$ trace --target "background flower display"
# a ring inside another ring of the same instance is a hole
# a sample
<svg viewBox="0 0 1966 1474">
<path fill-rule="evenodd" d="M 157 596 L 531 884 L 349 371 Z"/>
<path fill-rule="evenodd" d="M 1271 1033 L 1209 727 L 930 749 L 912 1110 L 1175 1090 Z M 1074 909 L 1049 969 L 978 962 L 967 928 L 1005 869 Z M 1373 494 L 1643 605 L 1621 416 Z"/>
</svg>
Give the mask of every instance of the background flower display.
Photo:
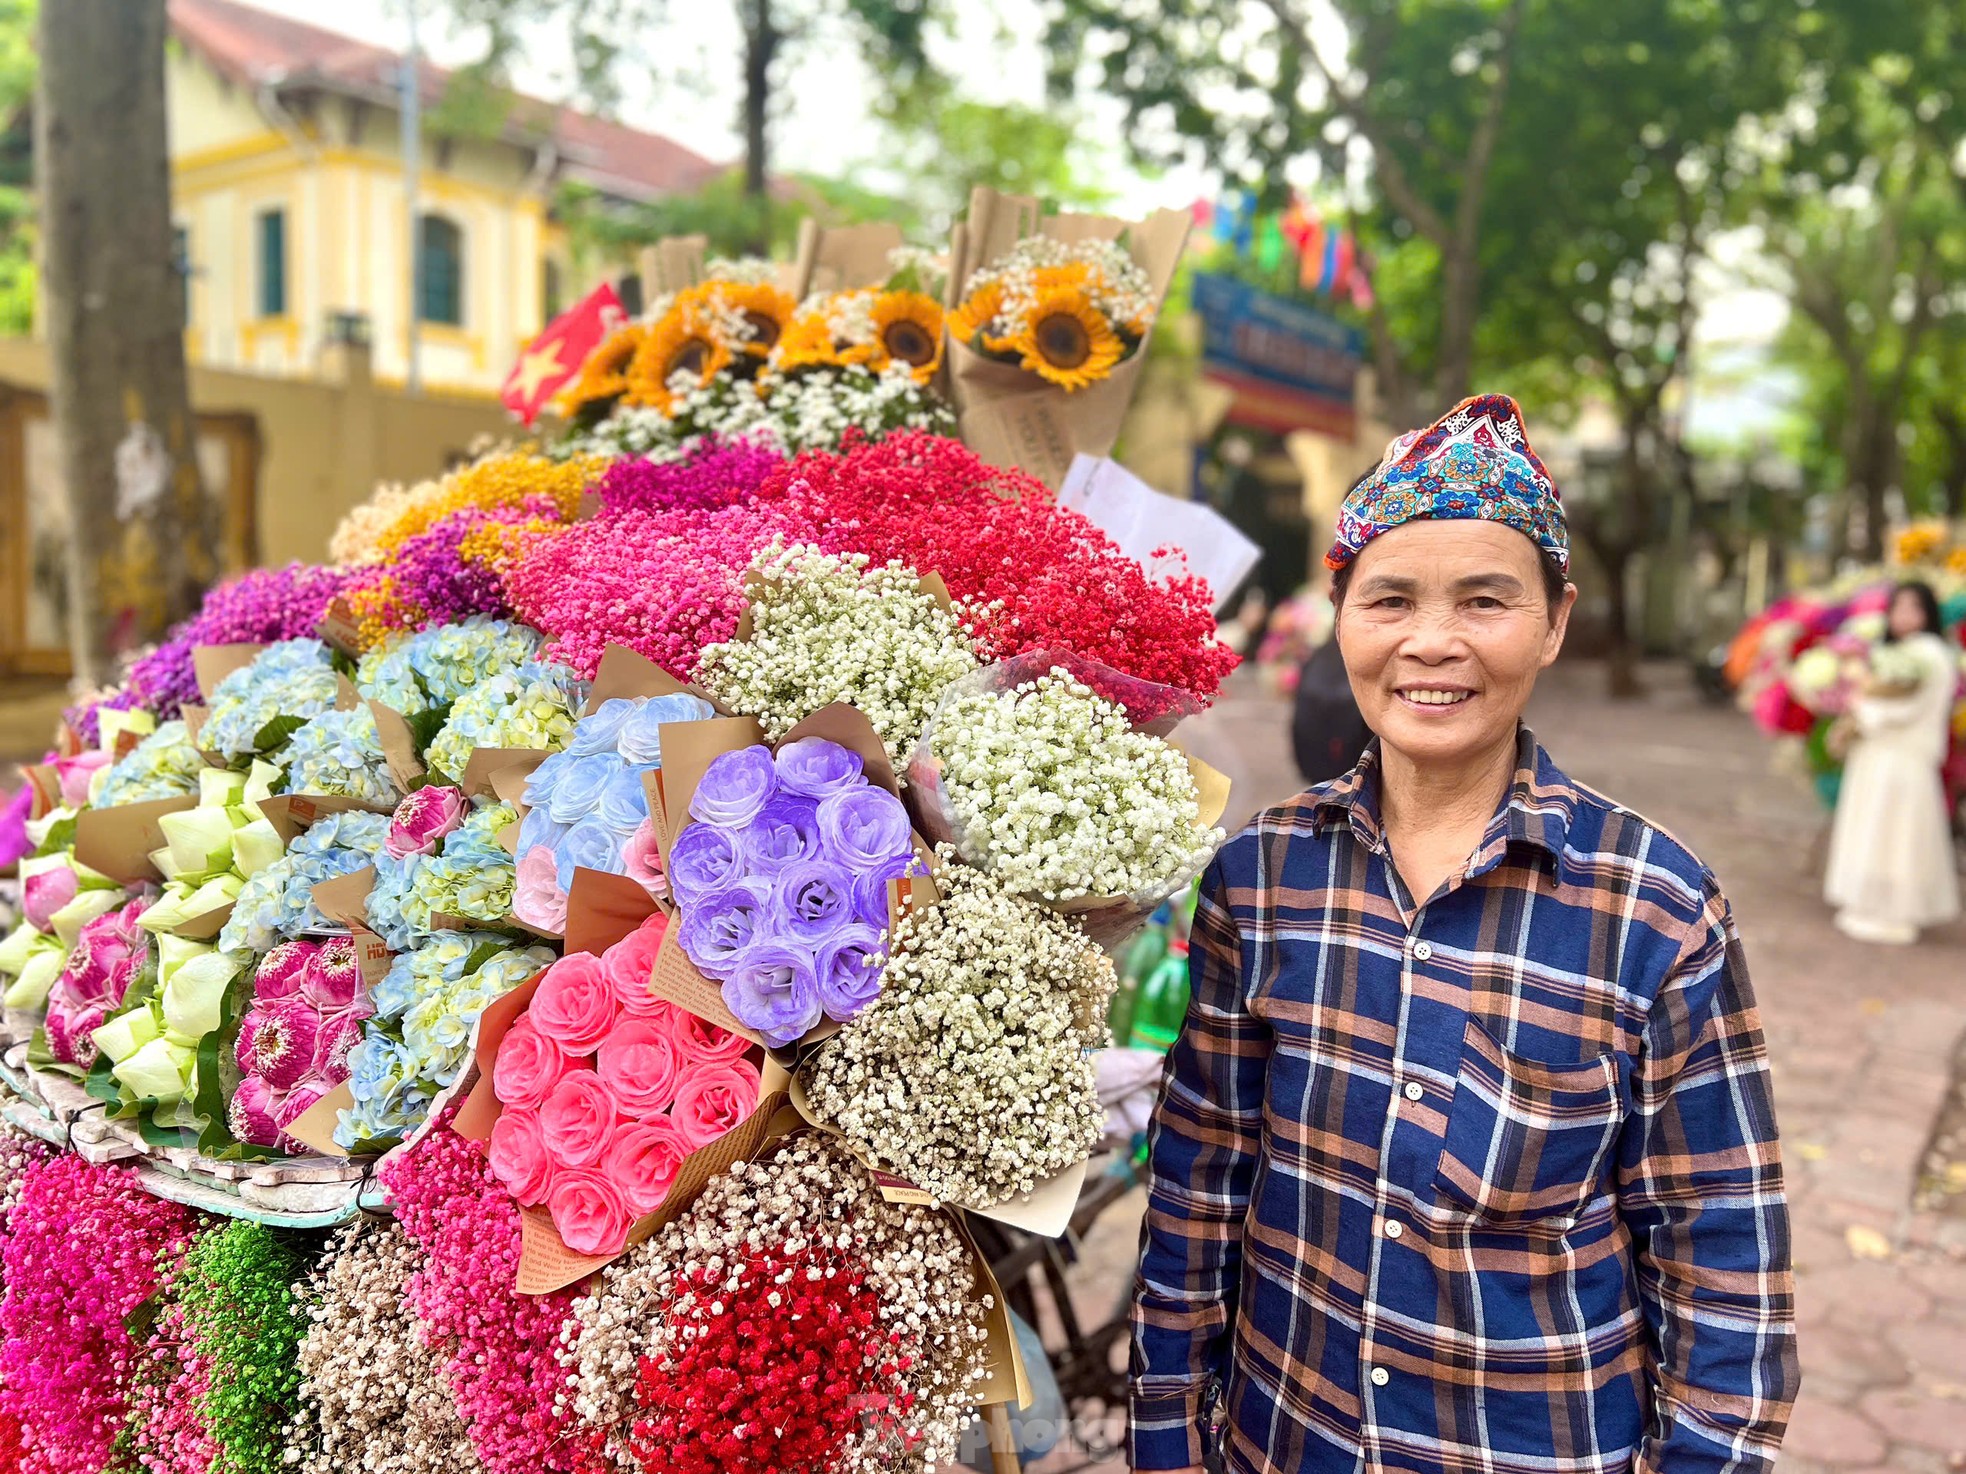
<svg viewBox="0 0 1966 1474">
<path fill-rule="evenodd" d="M 674 840 L 670 883 L 683 915 L 679 943 L 697 969 L 717 981 L 733 1017 L 774 1046 L 791 1045 L 827 1018 L 848 1021 L 865 1008 L 879 987 L 888 915 L 888 882 L 916 870 L 915 838 L 905 809 L 897 796 L 869 782 L 859 753 L 822 738 L 807 736 L 772 751 L 758 745 L 723 754 L 709 764 L 689 802 L 691 822 Z"/>
<path fill-rule="evenodd" d="M 488 1143 L 491 1170 L 519 1204 L 546 1207 L 563 1241 L 576 1252 L 607 1256 L 621 1252 L 634 1220 L 661 1207 L 684 1159 L 732 1128 L 759 1104 L 760 1075 L 743 1038 L 696 1022 L 646 992 L 646 965 L 659 941 L 663 919 L 657 914 L 652 935 L 632 934 L 602 956 L 569 954 L 546 969 L 527 1009 L 499 1043 L 492 1084 L 503 1108 Z M 638 964 L 643 987 L 632 986 Z"/>
</svg>

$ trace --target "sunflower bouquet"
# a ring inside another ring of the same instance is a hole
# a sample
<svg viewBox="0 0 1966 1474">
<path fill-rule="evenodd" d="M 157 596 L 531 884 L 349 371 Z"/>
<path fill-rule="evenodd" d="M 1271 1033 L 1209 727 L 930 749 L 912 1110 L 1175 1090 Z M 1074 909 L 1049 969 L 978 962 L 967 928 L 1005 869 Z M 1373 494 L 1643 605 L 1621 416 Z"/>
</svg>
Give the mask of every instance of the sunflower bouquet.
<svg viewBox="0 0 1966 1474">
<path fill-rule="evenodd" d="M 878 374 L 898 365 L 922 385 L 931 381 L 943 362 L 944 309 L 935 294 L 940 288 L 934 265 L 926 253 L 903 247 L 889 254 L 890 275 L 878 285 L 809 296 L 769 355 L 768 372 L 782 377 L 805 369 L 860 367 Z"/>
<path fill-rule="evenodd" d="M 950 309 L 946 316 L 949 381 L 965 442 L 991 463 L 1023 469 L 1057 488 L 1076 454 L 1109 454 L 1133 394 L 1144 357 L 1142 353 L 1186 240 L 1190 219 L 1183 211 L 1161 211 L 1138 221 L 1079 215 L 1041 216 L 1036 200 L 978 188 L 952 239 Z"/>
<path fill-rule="evenodd" d="M 1082 389 L 1108 377 L 1115 367 L 1139 351 L 1158 306 L 1151 280 L 1119 241 L 1085 240 L 1070 243 L 1042 235 L 1020 239 L 1006 255 L 971 276 L 962 300 L 948 318 L 953 339 L 996 361 L 1012 363 L 1069 392 Z"/>
<path fill-rule="evenodd" d="M 725 378 L 753 380 L 793 319 L 796 303 L 775 281 L 775 264 L 747 259 L 709 261 L 703 281 L 657 297 L 642 317 L 616 330 L 589 357 L 578 376 L 559 398 L 560 411 L 570 417 L 606 412 L 618 403 L 668 414 L 688 394 Z"/>
</svg>

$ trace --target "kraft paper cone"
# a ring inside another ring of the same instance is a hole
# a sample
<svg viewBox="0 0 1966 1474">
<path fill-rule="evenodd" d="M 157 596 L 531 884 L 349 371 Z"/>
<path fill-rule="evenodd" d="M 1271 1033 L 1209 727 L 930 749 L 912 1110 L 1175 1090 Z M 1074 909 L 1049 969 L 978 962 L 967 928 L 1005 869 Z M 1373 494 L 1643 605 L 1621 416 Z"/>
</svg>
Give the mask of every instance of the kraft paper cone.
<svg viewBox="0 0 1966 1474">
<path fill-rule="evenodd" d="M 194 647 L 193 654 L 194 670 L 200 693 L 209 701 L 217 685 L 228 675 L 250 664 L 268 646 L 258 643 L 237 643 Z"/>
<path fill-rule="evenodd" d="M 883 1197 L 892 1202 L 923 1206 L 949 1206 L 1047 1238 L 1061 1237 L 1068 1229 L 1088 1171 L 1089 1157 L 1039 1182 L 1032 1192 L 988 1204 L 964 1199 L 939 1199 L 901 1176 L 874 1165 L 830 1123 L 816 1115 L 798 1074 L 792 1075 L 788 1088 L 789 1101 L 812 1126 L 839 1139 L 874 1176 Z"/>
<path fill-rule="evenodd" d="M 188 796 L 79 812 L 76 823 L 75 860 L 123 884 L 132 885 L 161 878 L 148 856 L 169 844 L 159 822 L 163 815 L 187 811 L 199 806 L 196 796 Z"/>
<path fill-rule="evenodd" d="M 370 865 L 316 885 L 311 892 L 314 905 L 324 917 L 338 925 L 366 929 L 366 899 L 375 881 L 375 869 Z"/>
<path fill-rule="evenodd" d="M 259 812 L 279 834 L 284 844 L 289 845 L 319 819 L 336 814 L 355 811 L 382 814 L 393 813 L 393 806 L 376 804 L 345 797 L 314 794 L 280 794 L 258 801 Z"/>
<path fill-rule="evenodd" d="M 961 1213 L 952 1218 L 971 1255 L 981 1291 L 989 1296 L 991 1304 L 986 1316 L 987 1345 L 985 1378 L 976 1388 L 975 1399 L 980 1406 L 1004 1404 L 1023 1409 L 1032 1405 L 1033 1395 L 1019 1342 L 1012 1327 L 1006 1298 L 989 1262 L 975 1242 Z"/>
<path fill-rule="evenodd" d="M 332 648 L 352 657 L 359 657 L 363 654 L 359 626 L 345 597 L 336 596 L 315 628 L 317 637 Z"/>
<path fill-rule="evenodd" d="M 340 1112 L 354 1107 L 355 1102 L 348 1085 L 344 1082 L 336 1086 L 285 1127 L 286 1133 L 321 1155 L 347 1159 L 352 1154 L 333 1140 Z"/>
<path fill-rule="evenodd" d="M 180 718 L 185 722 L 188 739 L 193 747 L 213 765 L 225 765 L 203 750 L 199 742 L 200 735 L 209 715 L 209 708 L 200 704 L 186 704 L 180 707 Z"/>
<path fill-rule="evenodd" d="M 680 681 L 655 662 L 627 647 L 611 644 L 605 648 L 596 671 L 589 698 L 580 714 L 591 715 L 606 701 L 611 699 L 657 697 L 675 694 L 685 694 L 709 699 L 700 689 Z"/>
<path fill-rule="evenodd" d="M 234 911 L 234 903 L 229 902 L 213 910 L 189 919 L 171 930 L 171 934 L 183 939 L 197 941 L 210 941 L 218 936 Z"/>
<path fill-rule="evenodd" d="M 549 750 L 539 749 L 478 748 L 473 750 L 458 784 L 469 797 L 496 797 L 491 777 L 503 769 L 524 765 L 535 766 L 553 753 Z"/>
<path fill-rule="evenodd" d="M 639 883 L 628 877 L 577 866 L 569 892 L 565 945 L 566 954 L 585 952 L 597 957 L 625 937 L 636 931 L 648 917 L 664 909 Z"/>
<path fill-rule="evenodd" d="M 811 293 L 830 293 L 881 285 L 890 277 L 889 253 L 905 244 L 900 227 L 888 221 L 841 227 L 822 227 L 809 217 L 801 225 L 790 290 L 795 301 L 803 302 Z"/>
<path fill-rule="evenodd" d="M 642 249 L 637 258 L 638 269 L 644 288 L 644 299 L 650 301 L 658 295 L 679 292 L 702 281 L 709 242 L 707 235 L 699 234 L 668 237 Z"/>
<path fill-rule="evenodd" d="M 427 770 L 419 754 L 415 737 L 406 717 L 383 703 L 372 700 L 366 703 L 377 726 L 379 743 L 392 778 L 400 790 L 408 794 L 426 775 Z"/>
<path fill-rule="evenodd" d="M 22 767 L 23 777 L 32 794 L 29 818 L 37 822 L 61 806 L 61 789 L 57 769 L 51 764 L 33 764 Z"/>
</svg>

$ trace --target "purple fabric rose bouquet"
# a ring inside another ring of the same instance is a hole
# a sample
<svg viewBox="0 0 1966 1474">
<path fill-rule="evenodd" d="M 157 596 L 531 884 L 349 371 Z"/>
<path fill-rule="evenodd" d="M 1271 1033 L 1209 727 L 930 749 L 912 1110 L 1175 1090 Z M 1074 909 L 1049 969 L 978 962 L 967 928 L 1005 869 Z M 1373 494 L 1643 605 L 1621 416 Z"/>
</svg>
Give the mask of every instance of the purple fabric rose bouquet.
<svg viewBox="0 0 1966 1474">
<path fill-rule="evenodd" d="M 906 810 L 895 795 L 869 782 L 858 754 L 826 739 L 811 737 L 785 744 L 775 755 L 760 745 L 725 753 L 708 766 L 690 802 L 691 823 L 677 836 L 670 855 L 669 886 L 683 913 L 678 942 L 699 971 L 719 981 L 731 1014 L 774 1046 L 790 1045 L 827 1017 L 844 1022 L 868 1006 L 880 988 L 889 881 L 919 871 L 914 839 Z"/>
</svg>

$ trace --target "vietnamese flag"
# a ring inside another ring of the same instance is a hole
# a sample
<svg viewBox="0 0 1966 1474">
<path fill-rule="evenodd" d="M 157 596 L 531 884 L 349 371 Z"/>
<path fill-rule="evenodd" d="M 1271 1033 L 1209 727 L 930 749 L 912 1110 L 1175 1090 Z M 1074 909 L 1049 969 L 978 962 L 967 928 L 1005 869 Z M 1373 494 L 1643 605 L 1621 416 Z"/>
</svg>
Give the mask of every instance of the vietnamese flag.
<svg viewBox="0 0 1966 1474">
<path fill-rule="evenodd" d="M 501 401 L 529 427 L 553 396 L 576 376 L 587 359 L 629 316 L 610 285 L 605 284 L 552 322 L 525 348 L 501 388 Z"/>
</svg>

